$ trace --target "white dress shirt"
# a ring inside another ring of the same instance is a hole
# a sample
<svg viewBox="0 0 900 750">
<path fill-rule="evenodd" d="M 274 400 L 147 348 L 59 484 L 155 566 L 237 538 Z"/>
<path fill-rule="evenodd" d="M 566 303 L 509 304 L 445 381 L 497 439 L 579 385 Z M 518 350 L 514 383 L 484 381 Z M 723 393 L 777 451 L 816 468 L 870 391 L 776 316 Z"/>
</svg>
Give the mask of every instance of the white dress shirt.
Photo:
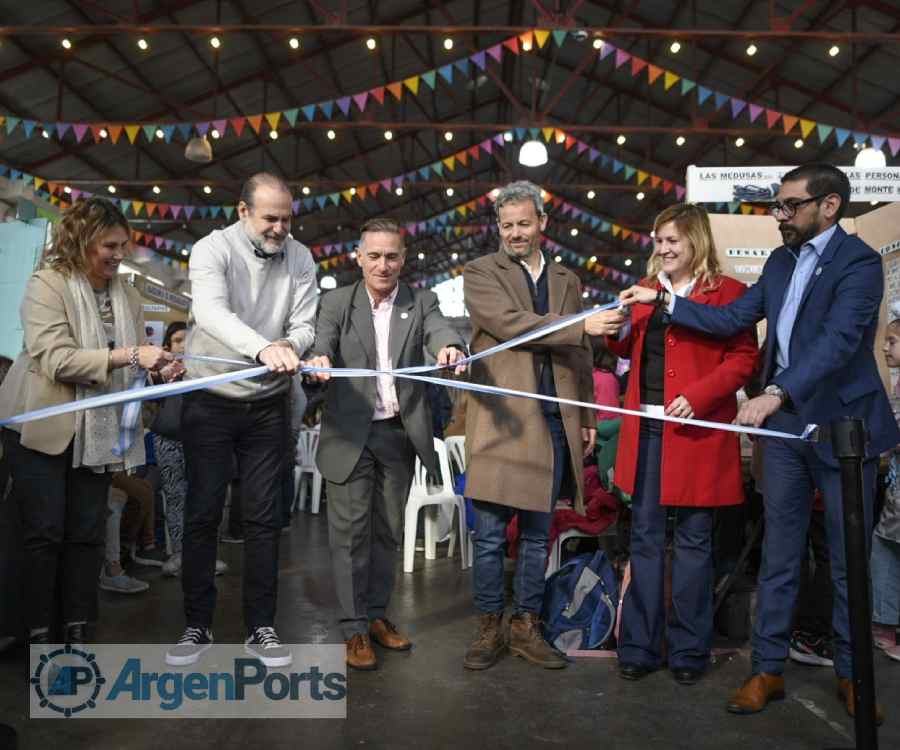
<svg viewBox="0 0 900 750">
<path fill-rule="evenodd" d="M 372 310 L 375 335 L 377 369 L 382 370 L 392 369 L 392 360 L 390 354 L 390 326 L 394 304 L 400 285 L 396 285 L 388 297 L 379 303 L 376 302 L 367 288 L 366 290 Z M 373 416 L 373 421 L 378 421 L 395 417 L 399 415 L 399 406 L 394 379 L 391 375 L 377 375 L 376 380 L 376 404 Z"/>
</svg>

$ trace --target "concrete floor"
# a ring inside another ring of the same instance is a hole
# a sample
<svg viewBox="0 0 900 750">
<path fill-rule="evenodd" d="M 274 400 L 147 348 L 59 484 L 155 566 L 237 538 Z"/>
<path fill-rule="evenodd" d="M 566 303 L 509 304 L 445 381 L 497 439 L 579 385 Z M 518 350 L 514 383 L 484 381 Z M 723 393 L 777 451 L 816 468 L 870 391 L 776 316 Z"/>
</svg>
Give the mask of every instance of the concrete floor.
<svg viewBox="0 0 900 750">
<path fill-rule="evenodd" d="M 52 746 L 75 750 L 200 748 L 290 750 L 312 743 L 317 748 L 529 748 L 542 746 L 599 747 L 611 750 L 762 748 L 777 750 L 853 747 L 853 725 L 834 695 L 834 675 L 829 669 L 787 666 L 788 698 L 756 716 L 736 717 L 723 710 L 726 699 L 747 675 L 750 661 L 744 648 L 719 658 L 699 685 L 680 688 L 664 670 L 634 684 L 618 679 L 614 658 L 580 658 L 563 672 L 544 671 L 508 656 L 486 673 L 468 673 L 460 661 L 473 632 L 470 573 L 460 571 L 458 559 L 427 561 L 418 552 L 414 575 L 399 574 L 392 617 L 416 644 L 410 653 L 379 653 L 380 669 L 370 673 L 351 672 L 347 720 L 290 721 L 282 720 L 54 720 L 28 721 L 25 649 L 0 655 L 0 720 L 16 726 L 22 750 L 45 750 Z M 335 603 L 330 577 L 325 517 L 299 514 L 290 532 L 282 536 L 278 629 L 284 642 L 340 642 L 334 621 Z M 129 598 L 101 592 L 102 619 L 94 640 L 109 643 L 170 643 L 184 627 L 179 583 L 147 568 L 132 571 L 152 583 L 150 592 Z M 875 655 L 879 698 L 889 717 L 880 734 L 881 748 L 900 748 L 900 664 Z M 237 642 L 244 637 L 240 620 L 240 576 L 234 572 L 218 579 L 219 606 L 214 630 L 217 642 Z M 238 571 L 242 555 L 240 545 L 221 545 L 219 554 Z"/>
</svg>

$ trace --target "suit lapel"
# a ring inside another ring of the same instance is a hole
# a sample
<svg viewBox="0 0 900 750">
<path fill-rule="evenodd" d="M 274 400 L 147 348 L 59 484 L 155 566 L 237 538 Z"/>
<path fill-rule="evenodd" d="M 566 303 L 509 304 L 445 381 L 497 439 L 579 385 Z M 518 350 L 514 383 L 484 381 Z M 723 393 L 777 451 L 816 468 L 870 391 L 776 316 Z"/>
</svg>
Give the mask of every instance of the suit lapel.
<svg viewBox="0 0 900 750">
<path fill-rule="evenodd" d="M 519 262 L 510 258 L 502 248 L 494 255 L 497 266 L 507 274 L 516 297 L 522 309 L 534 311 L 534 304 L 531 291 L 524 275 L 524 270 Z"/>
<path fill-rule="evenodd" d="M 413 323 L 414 307 L 414 300 L 410 288 L 400 282 L 397 295 L 394 301 L 391 319 L 389 348 L 393 367 L 398 367 L 400 356 Z"/>
<path fill-rule="evenodd" d="M 838 226 L 819 258 L 803 293 L 797 312 L 798 319 L 808 298 L 823 272 L 825 266 L 831 262 L 837 249 L 846 237 L 846 232 L 839 226 Z"/>
<path fill-rule="evenodd" d="M 373 318 L 368 296 L 362 281 L 357 283 L 351 299 L 351 323 L 366 352 L 368 364 L 374 368 L 377 364 L 375 349 L 375 336 Z"/>
</svg>

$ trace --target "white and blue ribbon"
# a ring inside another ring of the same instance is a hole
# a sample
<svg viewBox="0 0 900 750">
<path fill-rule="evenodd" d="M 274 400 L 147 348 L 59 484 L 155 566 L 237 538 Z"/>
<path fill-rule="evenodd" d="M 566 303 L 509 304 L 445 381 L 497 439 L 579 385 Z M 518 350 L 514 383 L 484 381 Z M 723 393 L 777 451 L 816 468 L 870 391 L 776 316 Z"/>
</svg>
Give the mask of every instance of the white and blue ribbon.
<svg viewBox="0 0 900 750">
<path fill-rule="evenodd" d="M 800 434 L 705 420 L 689 419 L 663 415 L 649 415 L 644 412 L 498 387 L 429 376 L 425 374 L 469 364 L 502 351 L 517 347 L 579 322 L 596 313 L 617 307 L 619 303 L 615 302 L 561 318 L 551 323 L 462 359 L 450 365 L 430 365 L 384 370 L 364 368 L 330 368 L 302 367 L 300 373 L 327 373 L 333 377 L 372 377 L 386 375 L 498 396 L 528 398 L 588 409 L 756 436 L 808 441 L 815 440 L 817 425 L 810 425 Z M 81 410 L 124 403 L 128 404 L 122 418 L 122 434 L 114 452 L 125 451 L 135 437 L 141 401 L 167 397 L 269 374 L 269 367 L 262 365 L 196 379 L 161 385 L 144 386 L 144 375 L 136 379 L 132 389 L 39 409 L 0 421 L 0 427 L 19 424 Z M 179 355 L 180 359 L 244 366 L 249 362 L 238 360 L 198 355 Z"/>
</svg>

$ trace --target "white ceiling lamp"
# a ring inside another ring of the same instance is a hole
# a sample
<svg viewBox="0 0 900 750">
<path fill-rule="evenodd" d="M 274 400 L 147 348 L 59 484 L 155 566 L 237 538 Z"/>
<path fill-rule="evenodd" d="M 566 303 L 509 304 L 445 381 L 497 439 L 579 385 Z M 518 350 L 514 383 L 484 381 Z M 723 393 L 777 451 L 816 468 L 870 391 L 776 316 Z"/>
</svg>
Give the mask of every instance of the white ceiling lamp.
<svg viewBox="0 0 900 750">
<path fill-rule="evenodd" d="M 872 147 L 866 147 L 858 152 L 855 159 L 855 166 L 862 168 L 882 168 L 886 166 L 886 157 L 884 153 L 881 149 L 876 149 Z"/>
<path fill-rule="evenodd" d="M 321 278 L 319 285 L 321 289 L 326 290 L 331 290 L 337 288 L 337 281 L 335 277 L 330 275 L 326 275 Z"/>
<path fill-rule="evenodd" d="M 200 163 L 204 163 L 211 162 L 213 157 L 212 147 L 205 135 L 204 136 L 194 137 L 189 140 L 186 145 L 184 155 L 187 160 Z"/>
<path fill-rule="evenodd" d="M 527 167 L 537 167 L 542 166 L 548 162 L 548 153 L 545 144 L 537 140 L 529 140 L 523 144 L 520 150 L 518 159 L 520 164 Z"/>
</svg>

